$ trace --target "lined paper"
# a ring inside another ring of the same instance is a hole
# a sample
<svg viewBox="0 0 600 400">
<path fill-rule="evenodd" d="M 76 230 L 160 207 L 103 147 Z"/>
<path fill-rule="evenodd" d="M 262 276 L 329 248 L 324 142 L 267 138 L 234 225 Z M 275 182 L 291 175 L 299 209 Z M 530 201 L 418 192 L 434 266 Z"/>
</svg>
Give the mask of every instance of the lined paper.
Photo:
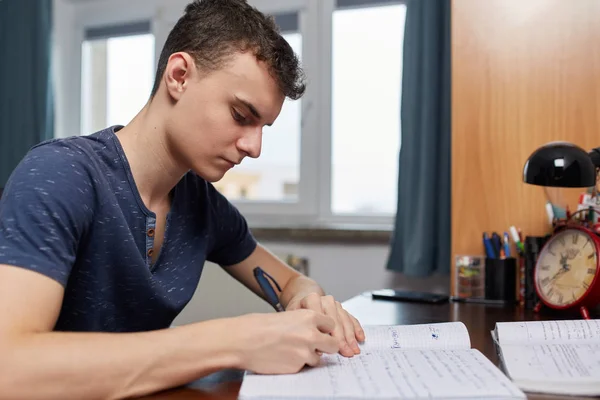
<svg viewBox="0 0 600 400">
<path fill-rule="evenodd" d="M 478 350 L 463 349 L 441 350 L 411 349 L 402 351 L 369 351 L 349 359 L 338 355 L 324 355 L 320 366 L 306 369 L 296 374 L 278 375 L 268 375 L 246 374 L 240 390 L 240 399 L 273 399 L 277 398 L 294 399 L 356 399 L 361 398 L 380 399 L 463 398 L 475 397 L 514 398 L 525 398 L 524 394 L 497 368 L 482 354 Z"/>
<path fill-rule="evenodd" d="M 366 351 L 378 350 L 395 349 L 426 348 L 432 349 L 439 348 L 458 348 L 467 349 L 471 347 L 470 338 L 466 326 L 461 322 L 449 322 L 445 323 L 425 324 L 386 326 L 367 326 L 363 328 L 365 332 L 366 341 L 358 346 Z"/>
<path fill-rule="evenodd" d="M 600 320 L 581 320 L 536 321 L 512 322 L 501 322 L 496 324 L 496 330 L 500 344 L 521 344 L 538 342 L 542 343 L 586 342 L 600 342 Z"/>
<path fill-rule="evenodd" d="M 554 382 L 564 380 L 573 383 L 580 381 L 596 382 L 600 393 L 600 343 L 594 344 L 571 343 L 567 344 L 513 345 L 502 345 L 502 356 L 507 370 L 513 379 L 545 382 Z"/>
</svg>

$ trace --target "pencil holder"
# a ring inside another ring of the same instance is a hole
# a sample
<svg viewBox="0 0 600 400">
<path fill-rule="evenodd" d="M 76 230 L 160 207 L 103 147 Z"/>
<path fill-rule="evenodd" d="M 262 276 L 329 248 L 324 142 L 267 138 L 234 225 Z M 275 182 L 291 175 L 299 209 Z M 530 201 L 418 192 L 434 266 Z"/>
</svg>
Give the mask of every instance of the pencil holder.
<svg viewBox="0 0 600 400">
<path fill-rule="evenodd" d="M 516 299 L 516 285 L 517 267 L 516 258 L 510 257 L 503 259 L 497 259 L 486 257 L 485 262 L 485 298 L 492 300 L 501 300 L 508 304 L 513 304 Z"/>
</svg>

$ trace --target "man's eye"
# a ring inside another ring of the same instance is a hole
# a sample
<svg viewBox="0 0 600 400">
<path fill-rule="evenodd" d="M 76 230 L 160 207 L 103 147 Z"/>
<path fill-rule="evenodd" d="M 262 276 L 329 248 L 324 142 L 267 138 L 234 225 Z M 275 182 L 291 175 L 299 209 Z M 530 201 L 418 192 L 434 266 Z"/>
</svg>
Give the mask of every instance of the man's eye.
<svg viewBox="0 0 600 400">
<path fill-rule="evenodd" d="M 236 110 L 234 109 L 232 109 L 232 113 L 234 120 L 235 120 L 240 123 L 244 123 L 246 122 L 246 118 Z"/>
</svg>

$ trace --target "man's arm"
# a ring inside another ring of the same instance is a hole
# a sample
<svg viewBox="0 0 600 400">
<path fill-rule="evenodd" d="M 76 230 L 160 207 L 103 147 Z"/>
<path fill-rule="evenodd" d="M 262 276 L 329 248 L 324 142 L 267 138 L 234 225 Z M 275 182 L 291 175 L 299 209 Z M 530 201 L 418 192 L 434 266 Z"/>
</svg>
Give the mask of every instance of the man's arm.
<svg viewBox="0 0 600 400">
<path fill-rule="evenodd" d="M 258 243 L 255 249 L 244 261 L 237 264 L 225 267 L 225 271 L 256 294 L 264 299 L 265 297 L 253 275 L 253 271 L 255 267 L 259 266 L 275 279 L 283 290 L 280 300 L 282 305 L 286 307 L 290 299 L 292 294 L 299 290 L 306 294 L 317 293 L 324 296 L 324 291 L 317 283 L 301 274 L 297 271 L 286 264 L 264 247 Z M 301 282 L 299 287 L 295 281 Z"/>
<path fill-rule="evenodd" d="M 332 317 L 336 324 L 332 334 L 339 342 L 341 355 L 350 356 L 360 353 L 357 341 L 361 342 L 365 340 L 364 332 L 359 322 L 351 315 L 344 310 L 340 303 L 330 295 L 326 295 L 323 289 L 313 280 L 301 274 L 283 262 L 263 246 L 258 244 L 252 254 L 243 261 L 237 264 L 225 267 L 226 272 L 264 299 L 265 297 L 254 277 L 253 271 L 256 266 L 260 267 L 275 279 L 282 289 L 279 300 L 286 310 L 310 309 Z"/>
<path fill-rule="evenodd" d="M 338 351 L 337 341 L 329 335 L 334 324 L 332 319 L 316 313 L 302 313 L 302 309 L 294 315 L 255 315 L 215 320 L 169 329 L 138 333 L 77 333 L 52 331 L 62 303 L 63 287 L 55 281 L 41 274 L 18 267 L 0 265 L 0 399 L 116 399 L 138 396 L 187 383 L 220 369 L 229 368 L 247 369 L 264 373 L 295 373 L 305 365 L 317 365 L 319 352 L 334 353 Z"/>
<path fill-rule="evenodd" d="M 118 398 L 140 395 L 182 384 L 222 368 L 232 367 L 238 363 L 235 346 L 222 335 L 224 321 L 215 321 L 189 326 L 144 333 L 85 333 L 51 332 L 58 316 L 63 295 L 63 287 L 50 278 L 29 270 L 0 264 L 0 381 L 0 398 L 14 399 L 55 398 Z"/>
</svg>

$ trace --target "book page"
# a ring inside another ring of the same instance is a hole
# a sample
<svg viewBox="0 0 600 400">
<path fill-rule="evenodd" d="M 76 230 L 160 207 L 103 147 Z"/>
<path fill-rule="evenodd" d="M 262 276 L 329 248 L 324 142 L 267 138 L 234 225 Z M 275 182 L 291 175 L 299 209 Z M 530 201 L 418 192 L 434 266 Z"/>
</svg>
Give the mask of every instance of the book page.
<svg viewBox="0 0 600 400">
<path fill-rule="evenodd" d="M 471 347 L 470 338 L 466 326 L 461 322 L 450 322 L 446 323 L 422 324 L 407 325 L 383 326 L 364 326 L 366 341 L 358 346 L 364 351 L 394 349 L 423 348 L 462 348 L 467 349 Z"/>
<path fill-rule="evenodd" d="M 498 342 L 502 344 L 549 343 L 561 343 L 570 342 L 589 343 L 593 342 L 600 343 L 600 320 L 597 319 L 593 320 L 575 320 L 541 321 L 505 322 L 500 322 L 496 324 L 496 331 Z"/>
<path fill-rule="evenodd" d="M 263 399 L 285 398 L 312 399 L 345 399 L 366 398 L 370 399 L 427 398 L 482 398 L 486 397 L 503 398 L 525 398 L 524 394 L 495 366 L 482 354 L 477 350 L 464 349 L 444 350 L 428 350 L 412 349 L 403 351 L 379 351 L 369 352 L 350 358 L 334 355 L 323 355 L 321 366 L 305 369 L 297 374 L 279 375 L 267 375 L 245 374 L 240 391 L 240 399 L 258 398 Z"/>
<path fill-rule="evenodd" d="M 516 381 L 538 381 L 542 387 L 550 383 L 554 384 L 561 383 L 575 383 L 579 385 L 587 382 L 596 384 L 596 393 L 600 395 L 600 343 L 593 344 L 589 343 L 570 343 L 560 344 L 554 343 L 552 344 L 524 345 L 501 345 L 501 355 L 506 371 L 511 378 Z"/>
</svg>

